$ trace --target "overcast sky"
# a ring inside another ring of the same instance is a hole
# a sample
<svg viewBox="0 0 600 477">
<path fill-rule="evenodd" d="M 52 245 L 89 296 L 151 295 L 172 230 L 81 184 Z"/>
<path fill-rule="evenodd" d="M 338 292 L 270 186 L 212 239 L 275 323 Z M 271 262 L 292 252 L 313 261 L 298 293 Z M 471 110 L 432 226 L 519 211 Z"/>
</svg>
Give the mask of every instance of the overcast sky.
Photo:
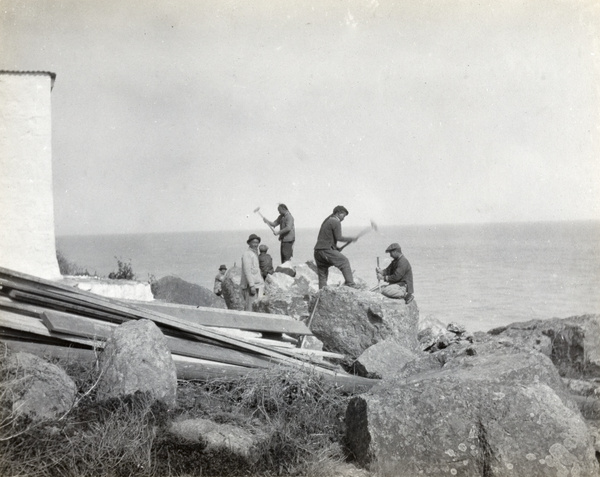
<svg viewBox="0 0 600 477">
<path fill-rule="evenodd" d="M 259 221 L 255 208 L 274 220 L 278 202 L 287 203 L 299 227 L 317 227 L 338 203 L 350 209 L 347 226 L 411 224 L 600 219 L 600 3 L 594 0 L 410 1 L 259 1 L 188 0 L 166 1 L 0 0 L 0 69 L 55 71 L 57 77 L 52 96 L 54 196 L 56 234 L 254 229 Z"/>
</svg>

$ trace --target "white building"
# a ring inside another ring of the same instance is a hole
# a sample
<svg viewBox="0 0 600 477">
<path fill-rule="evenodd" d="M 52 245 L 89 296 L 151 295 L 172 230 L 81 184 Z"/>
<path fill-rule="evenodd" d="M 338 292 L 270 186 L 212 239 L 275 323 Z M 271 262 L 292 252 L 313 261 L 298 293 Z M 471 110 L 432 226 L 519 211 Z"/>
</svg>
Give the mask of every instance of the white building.
<svg viewBox="0 0 600 477">
<path fill-rule="evenodd" d="M 46 279 L 59 279 L 60 274 L 56 257 L 52 169 L 51 120 L 51 92 L 56 75 L 50 72 L 34 71 L 0 71 L 0 267 L 22 272 Z"/>
</svg>

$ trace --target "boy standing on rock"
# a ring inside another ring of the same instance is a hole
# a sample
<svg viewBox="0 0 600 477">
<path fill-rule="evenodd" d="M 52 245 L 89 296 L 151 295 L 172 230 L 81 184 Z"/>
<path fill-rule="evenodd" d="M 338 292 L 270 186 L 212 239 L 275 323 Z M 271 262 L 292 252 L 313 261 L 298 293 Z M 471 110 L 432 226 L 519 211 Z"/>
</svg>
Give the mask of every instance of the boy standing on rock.
<svg viewBox="0 0 600 477">
<path fill-rule="evenodd" d="M 376 269 L 377 279 L 389 282 L 381 290 L 382 294 L 387 297 L 397 299 L 404 299 L 406 304 L 410 303 L 414 300 L 413 277 L 411 265 L 402 253 L 399 243 L 393 243 L 385 250 L 393 259 L 389 266 L 382 270 L 378 267 Z"/>
<path fill-rule="evenodd" d="M 261 273 L 263 279 L 266 279 L 267 275 L 274 273 L 273 263 L 271 255 L 267 253 L 268 249 L 268 245 L 263 244 L 259 246 L 260 253 L 258 258 L 259 260 L 259 265 Z"/>
</svg>

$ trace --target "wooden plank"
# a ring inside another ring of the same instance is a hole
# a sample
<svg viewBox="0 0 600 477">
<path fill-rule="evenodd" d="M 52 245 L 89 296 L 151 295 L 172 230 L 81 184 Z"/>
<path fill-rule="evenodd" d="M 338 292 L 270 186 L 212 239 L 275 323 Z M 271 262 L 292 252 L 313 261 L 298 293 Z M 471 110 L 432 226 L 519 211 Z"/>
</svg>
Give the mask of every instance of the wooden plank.
<svg viewBox="0 0 600 477">
<path fill-rule="evenodd" d="M 300 335 L 312 335 L 310 329 L 302 322 L 289 317 L 282 318 L 286 315 L 277 315 L 215 308 L 178 305 L 156 302 L 130 302 L 141 308 L 156 311 L 190 321 L 194 323 L 209 327 L 230 328 L 252 331 L 283 333 L 288 333 Z"/>
<path fill-rule="evenodd" d="M 185 331 L 201 337 L 207 337 L 243 350 L 270 357 L 274 362 L 300 369 L 319 373 L 326 379 L 332 379 L 340 382 L 347 380 L 357 385 L 351 378 L 356 378 L 348 374 L 342 375 L 337 371 L 332 370 L 314 363 L 309 363 L 296 358 L 288 351 L 281 350 L 277 351 L 257 345 L 247 343 L 240 339 L 225 336 L 208 327 L 190 323 L 180 319 L 154 311 L 140 309 L 133 305 L 126 305 L 121 301 L 104 297 L 87 292 L 60 285 L 40 278 L 6 269 L 0 267 L 0 278 L 12 280 L 13 284 L 17 281 L 47 290 L 56 290 L 58 295 L 74 295 L 95 305 L 105 306 L 107 310 L 127 313 L 131 313 L 132 318 L 138 319 L 142 318 L 149 319 L 158 323 Z M 360 377 L 363 386 L 378 381 Z"/>
<path fill-rule="evenodd" d="M 5 310 L 0 310 L 0 327 L 6 328 L 36 335 L 46 338 L 51 338 L 76 343 L 94 348 L 103 346 L 97 341 L 89 339 L 83 339 L 76 336 L 62 334 L 50 331 L 40 319 L 28 316 L 12 313 Z"/>
<path fill-rule="evenodd" d="M 42 312 L 41 320 L 48 330 L 56 332 L 90 338 L 96 338 L 106 340 L 111 334 L 114 329 L 120 325 L 115 324 L 92 319 L 87 317 L 51 310 L 46 310 Z"/>
<path fill-rule="evenodd" d="M 286 363 L 291 366 L 305 367 L 307 363 L 303 362 L 284 352 L 276 352 L 265 346 L 248 343 L 239 338 L 228 337 L 212 328 L 186 322 L 180 319 L 151 310 L 137 309 L 135 306 L 97 295 L 77 289 L 70 289 L 64 290 L 51 283 L 45 290 L 41 290 L 40 294 L 45 296 L 36 296 L 37 291 L 30 286 L 4 279 L 2 285 L 11 288 L 9 295 L 12 299 L 36 301 L 43 303 L 47 300 L 61 307 L 61 300 L 64 294 L 70 295 L 74 294 L 78 296 L 77 300 L 88 302 L 111 311 L 115 310 L 120 313 L 129 314 L 130 319 L 149 319 L 158 323 L 188 332 L 195 336 L 211 338 L 218 342 L 258 354 L 270 357 L 278 362 Z M 46 281 L 35 277 L 32 283 L 44 286 Z M 28 290 L 27 293 L 14 288 L 22 288 Z M 59 289 L 57 293 L 52 292 L 55 288 Z M 2 274 L 4 269 L 0 268 L 0 277 Z M 18 273 L 19 278 L 26 274 Z M 29 293 L 32 289 L 36 294 Z M 20 281 L 27 281 L 24 277 Z"/>
<path fill-rule="evenodd" d="M 187 340 L 169 336 L 165 336 L 169 350 L 174 354 L 248 367 L 266 368 L 270 366 L 269 360 L 258 356 L 201 342 Z M 56 333 L 67 334 L 74 334 L 84 337 L 106 340 L 118 325 L 101 322 L 85 317 L 50 310 L 46 310 L 43 314 L 42 321 L 48 329 Z"/>
<path fill-rule="evenodd" d="M 177 378 L 184 380 L 206 380 L 218 378 L 235 378 L 243 376 L 247 373 L 249 368 L 218 363 L 173 355 L 173 359 L 177 372 Z M 92 350 L 73 348 L 3 339 L 1 341 L 6 344 L 7 348 L 13 352 L 27 352 L 38 356 L 45 359 L 57 359 L 69 360 L 91 365 L 97 361 L 97 354 Z"/>
<path fill-rule="evenodd" d="M 12 300 L 7 296 L 0 295 L 0 309 L 3 309 L 17 313 L 40 318 L 44 308 L 42 307 L 29 304 L 16 302 Z"/>
<path fill-rule="evenodd" d="M 122 313 L 117 313 L 107 312 L 106 308 L 98 309 L 99 307 L 92 307 L 88 306 L 81 300 L 77 300 L 67 297 L 58 296 L 47 293 L 42 293 L 19 290 L 12 289 L 8 291 L 8 296 L 12 299 L 17 301 L 29 303 L 40 307 L 56 309 L 60 311 L 68 311 L 86 316 L 90 316 L 99 319 L 120 324 L 133 318 L 122 316 Z"/>
<path fill-rule="evenodd" d="M 251 368 L 221 364 L 208 361 L 196 360 L 192 358 L 174 357 L 178 379 L 187 380 L 207 380 L 215 378 L 235 378 L 247 375 Z M 45 359 L 54 358 L 59 358 L 67 360 L 76 360 L 81 363 L 95 363 L 98 355 L 92 350 L 88 350 L 62 346 L 57 346 L 6 339 L 1 339 L 8 349 L 14 352 L 22 351 L 32 353 Z M 345 374 L 333 374 L 329 375 L 320 374 L 328 382 L 335 384 L 341 391 L 351 393 L 364 393 L 379 381 Z"/>
</svg>

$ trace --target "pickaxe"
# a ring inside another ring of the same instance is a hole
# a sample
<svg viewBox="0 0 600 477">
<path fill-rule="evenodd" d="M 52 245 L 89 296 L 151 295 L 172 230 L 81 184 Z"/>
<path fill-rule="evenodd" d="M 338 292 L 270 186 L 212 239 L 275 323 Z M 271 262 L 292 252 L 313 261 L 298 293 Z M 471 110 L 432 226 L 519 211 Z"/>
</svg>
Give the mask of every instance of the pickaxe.
<svg viewBox="0 0 600 477">
<path fill-rule="evenodd" d="M 260 211 L 260 207 L 257 207 L 254 211 L 254 213 L 258 213 L 263 219 L 263 220 L 267 220 L 264 216 Z M 274 227 L 269 224 L 270 223 L 265 222 L 269 227 L 275 236 L 275 233 L 276 235 Z"/>
<path fill-rule="evenodd" d="M 356 241 L 361 237 L 372 230 L 377 231 L 375 232 L 379 231 L 377 226 L 373 220 L 371 220 L 371 222 L 370 227 L 367 228 L 358 233 L 355 240 L 353 241 Z M 338 248 L 339 251 L 342 251 L 345 247 L 354 242 L 347 242 L 347 243 L 343 245 L 344 246 Z"/>
</svg>

